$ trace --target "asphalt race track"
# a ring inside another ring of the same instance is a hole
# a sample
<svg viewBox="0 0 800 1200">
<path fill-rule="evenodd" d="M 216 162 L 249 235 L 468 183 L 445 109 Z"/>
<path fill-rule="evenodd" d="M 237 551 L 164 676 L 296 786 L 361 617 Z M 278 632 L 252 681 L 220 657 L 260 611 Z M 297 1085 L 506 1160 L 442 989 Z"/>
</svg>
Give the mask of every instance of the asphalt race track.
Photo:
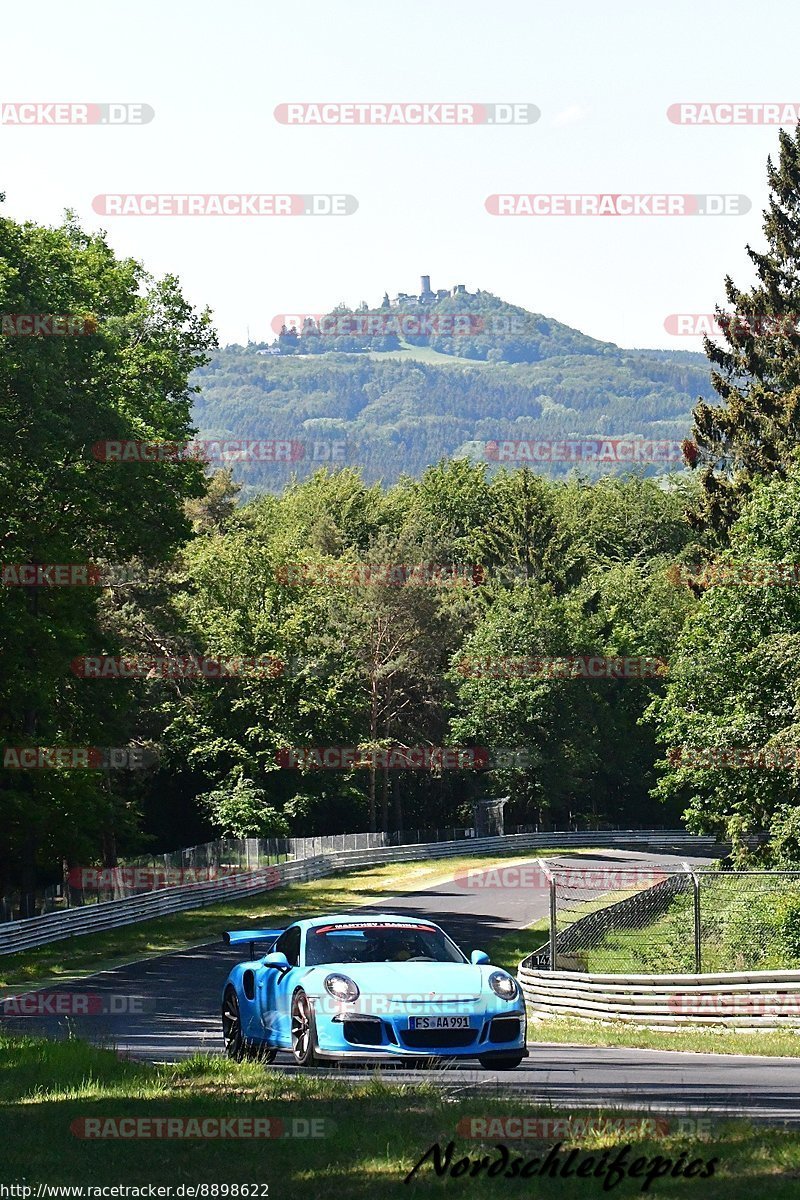
<svg viewBox="0 0 800 1200">
<path fill-rule="evenodd" d="M 485 1089 L 522 1093 L 557 1109 L 601 1106 L 687 1113 L 744 1114 L 773 1123 L 800 1124 L 800 1059 L 766 1058 L 548 1044 L 529 1041 L 529 1058 L 513 1072 L 493 1073 L 469 1064 L 432 1072 L 385 1067 L 397 1081 L 445 1080 L 462 1090 Z M 220 943 L 186 950 L 107 971 L 55 989 L 58 993 L 90 994 L 90 1009 L 103 1008 L 102 1014 L 66 1017 L 55 1015 L 3 1018 L 3 1027 L 16 1032 L 58 1037 L 68 1032 L 143 1060 L 172 1061 L 197 1052 L 220 1053 L 220 991 L 229 968 L 241 953 Z M 428 917 L 443 927 L 467 951 L 488 945 L 495 937 L 547 915 L 547 887 L 478 887 L 449 882 L 391 899 L 364 911 L 389 911 Z M 680 863 L 682 859 L 611 850 L 588 855 L 560 855 L 551 862 L 575 861 L 581 868 L 639 863 Z M 325 1067 L 342 1078 L 361 1078 L 376 1067 Z M 288 1055 L 279 1055 L 274 1065 L 289 1072 L 296 1070 Z M 117 1016 L 107 1009 L 124 1009 Z"/>
</svg>

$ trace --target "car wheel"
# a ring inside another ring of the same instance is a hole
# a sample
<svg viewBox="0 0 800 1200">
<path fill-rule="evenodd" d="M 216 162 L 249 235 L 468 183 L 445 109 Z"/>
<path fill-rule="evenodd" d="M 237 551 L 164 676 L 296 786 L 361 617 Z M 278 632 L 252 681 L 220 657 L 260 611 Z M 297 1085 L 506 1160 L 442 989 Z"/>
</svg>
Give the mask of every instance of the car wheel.
<svg viewBox="0 0 800 1200">
<path fill-rule="evenodd" d="M 484 1069 L 491 1070 L 511 1070 L 516 1068 L 523 1060 L 524 1055 L 508 1055 L 499 1057 L 489 1056 L 483 1056 L 479 1057 L 479 1062 Z"/>
<path fill-rule="evenodd" d="M 225 992 L 222 1009 L 222 1021 L 224 1045 L 226 1056 L 238 1062 L 248 1059 L 253 1059 L 266 1063 L 273 1062 L 277 1052 L 261 1043 L 251 1042 L 243 1037 L 238 997 L 233 987 L 228 987 Z"/>
<path fill-rule="evenodd" d="M 291 1048 L 296 1063 L 301 1066 L 310 1067 L 316 1065 L 316 1029 L 313 1010 L 309 998 L 303 990 L 299 989 L 293 996 L 291 1008 Z"/>
</svg>

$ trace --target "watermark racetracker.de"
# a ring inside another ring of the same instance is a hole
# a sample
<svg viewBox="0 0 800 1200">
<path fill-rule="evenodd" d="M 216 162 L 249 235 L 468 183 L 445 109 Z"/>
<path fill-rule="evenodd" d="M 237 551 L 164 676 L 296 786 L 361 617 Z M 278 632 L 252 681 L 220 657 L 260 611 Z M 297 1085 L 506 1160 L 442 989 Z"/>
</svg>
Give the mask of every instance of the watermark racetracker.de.
<svg viewBox="0 0 800 1200">
<path fill-rule="evenodd" d="M 668 749 L 666 758 L 671 767 L 677 770 L 747 770 L 760 771 L 797 770 L 800 766 L 800 747 L 794 746 L 757 747 L 737 746 L 712 746 L 706 747 L 676 746 Z"/>
<path fill-rule="evenodd" d="M 492 656 L 464 657 L 456 664 L 456 671 L 468 678 L 522 679 L 529 678 L 589 679 L 642 679 L 661 678 L 667 674 L 668 666 L 664 659 L 638 656 L 631 657 L 590 655 L 550 657 L 529 655 L 525 656 Z"/>
<path fill-rule="evenodd" d="M 694 126 L 703 125 L 770 125 L 797 126 L 800 122 L 800 102 L 723 101 L 719 102 L 704 101 L 698 102 L 681 101 L 671 104 L 667 110 L 667 118 L 673 124 Z"/>
<path fill-rule="evenodd" d="M 0 586 L 9 587 L 70 587 L 103 586 L 103 573 L 101 568 L 91 563 L 1 563 L 0 568 Z"/>
<path fill-rule="evenodd" d="M 335 1128 L 334 1122 L 324 1117 L 282 1117 L 260 1116 L 234 1117 L 120 1116 L 92 1116 L 74 1118 L 70 1124 L 70 1131 L 74 1137 L 85 1140 L 101 1139 L 118 1140 L 188 1140 L 317 1139 L 329 1137 Z"/>
<path fill-rule="evenodd" d="M 424 102 L 416 101 L 394 102 L 329 102 L 287 102 L 277 105 L 274 111 L 275 120 L 282 125 L 313 126 L 412 126 L 529 125 L 539 121 L 541 110 L 533 103 L 517 102 Z"/>
<path fill-rule="evenodd" d="M 220 462 L 228 464 L 247 462 L 286 464 L 305 462 L 344 462 L 347 454 L 347 442 L 343 439 L 320 439 L 311 441 L 287 438 L 247 439 L 198 439 L 188 442 L 151 442 L 128 439 L 111 439 L 94 442 L 91 448 L 92 457 L 97 461 L 115 463 L 139 463 L 197 461 L 209 463 Z"/>
<path fill-rule="evenodd" d="M 157 751 L 143 746 L 103 747 L 82 745 L 49 747 L 37 746 L 6 746 L 2 748 L 2 768 L 9 770 L 135 770 L 155 767 L 159 760 Z"/>
<path fill-rule="evenodd" d="M 0 563 L 0 587 L 82 587 L 123 588 L 130 585 L 146 586 L 151 580 L 147 566 L 141 563 L 29 563 Z M 177 565 L 161 563 L 158 567 L 159 577 L 163 578 L 164 571 Z"/>
<path fill-rule="evenodd" d="M 275 755 L 275 761 L 279 767 L 286 769 L 331 770 L 377 769 L 384 770 L 426 770 L 439 771 L 483 768 L 490 764 L 490 751 L 482 747 L 396 746 L 385 748 L 334 745 L 330 746 L 302 746 L 280 748 Z"/>
<path fill-rule="evenodd" d="M 0 102 L 0 126 L 40 126 L 143 125 L 154 120 L 155 112 L 152 106 L 146 103 L 112 102 L 62 102 L 25 101 L 23 102 Z"/>
<path fill-rule="evenodd" d="M 328 338 L 368 338 L 394 335 L 402 338 L 425 337 L 474 337 L 484 335 L 496 338 L 519 338 L 541 336 L 541 319 L 526 313 L 501 313 L 489 311 L 436 312 L 421 307 L 404 310 L 393 308 L 377 312 L 301 312 L 276 314 L 271 321 L 271 329 L 279 335 L 292 331 L 306 337 L 317 336 Z"/>
<path fill-rule="evenodd" d="M 800 1022 L 800 996 L 796 993 L 778 992 L 760 995 L 731 993 L 724 994 L 688 992 L 669 995 L 667 1002 L 669 1011 L 676 1015 L 697 1018 L 725 1020 L 735 1018 L 742 1024 L 749 1019 L 785 1017 Z"/>
<path fill-rule="evenodd" d="M 33 337 L 48 336 L 55 337 L 88 336 L 97 332 L 97 321 L 94 317 L 75 314 L 31 313 L 5 313 L 0 313 L 0 335 L 10 337 Z"/>
<path fill-rule="evenodd" d="M 282 879 L 277 867 L 268 867 L 251 870 L 245 867 L 229 867 L 222 864 L 202 867 L 148 867 L 137 865 L 110 867 L 71 867 L 66 876 L 67 885 L 79 891 L 149 892 L 171 887 L 183 887 L 195 884 L 214 883 L 217 889 L 237 888 L 246 874 L 249 882 L 260 883 L 267 891 L 279 885 Z"/>
<path fill-rule="evenodd" d="M 121 993 L 115 993 L 46 989 L 21 993 L 6 994 L 6 988 L 0 994 L 0 1017 L 11 1018 L 87 1017 L 102 1016 L 133 1016 L 155 1011 L 157 1001 L 151 997 Z"/>
<path fill-rule="evenodd" d="M 277 678 L 285 673 L 287 668 L 283 660 L 273 655 L 231 657 L 223 659 L 200 656 L 141 656 L 125 657 L 101 655 L 76 657 L 70 664 L 72 672 L 79 678 L 101 680 L 136 679 L 161 679 L 187 681 L 223 681 L 245 677 L 264 678 Z"/>
<path fill-rule="evenodd" d="M 491 440 L 485 443 L 484 450 L 487 461 L 509 462 L 555 463 L 559 464 L 586 463 L 609 465 L 626 465 L 652 463 L 682 463 L 681 443 L 671 440 L 623 437 L 601 437 L 563 438 Z"/>
<path fill-rule="evenodd" d="M 492 216 L 507 217 L 523 216 L 532 217 L 635 217 L 740 216 L 749 212 L 752 206 L 751 199 L 741 194 L 605 193 L 529 193 L 525 194 L 497 193 L 489 196 L 485 202 L 486 211 Z"/>
<path fill-rule="evenodd" d="M 571 1140 L 593 1136 L 625 1135 L 633 1137 L 652 1138 L 676 1136 L 710 1137 L 715 1123 L 708 1117 L 684 1116 L 659 1117 L 651 1116 L 639 1117 L 635 1116 L 603 1117 L 569 1112 L 561 1115 L 537 1116 L 526 1114 L 502 1116 L 464 1116 L 458 1123 L 456 1131 L 461 1137 L 477 1140 L 533 1141 Z"/>
<path fill-rule="evenodd" d="M 100 216 L 169 217 L 292 217 L 313 216 L 338 217 L 354 215 L 359 206 L 357 198 L 349 194 L 237 193 L 108 193 L 96 195 L 92 201 L 92 210 Z"/>
<path fill-rule="evenodd" d="M 693 568 L 677 562 L 667 569 L 667 579 L 674 584 L 704 589 L 712 587 L 800 587 L 800 562 L 772 562 L 752 560 L 748 562 L 708 563 Z"/>
<path fill-rule="evenodd" d="M 609 868 L 603 867 L 592 868 L 568 867 L 552 864 L 547 868 L 539 862 L 530 862 L 487 868 L 470 867 L 456 875 L 454 881 L 458 886 L 472 890 L 547 890 L 554 876 L 560 887 L 593 892 L 619 891 L 638 886 L 653 886 L 667 879 L 665 871 L 652 867 Z"/>
<path fill-rule="evenodd" d="M 325 338 L 382 337 L 393 335 L 402 337 L 450 336 L 455 337 L 466 336 L 473 337 L 484 333 L 499 334 L 523 333 L 524 320 L 520 318 L 470 312 L 458 313 L 436 313 L 421 311 L 392 311 L 381 313 L 317 313 L 277 314 L 272 318 L 271 326 L 276 335 L 292 329 L 310 336 L 315 334 Z"/>
<path fill-rule="evenodd" d="M 800 314 L 784 313 L 779 314 L 759 313 L 746 314 L 742 313 L 707 312 L 703 313 L 671 313 L 664 318 L 664 328 L 671 336 L 719 338 L 728 335 L 744 335 L 761 338 L 784 338 L 797 337 L 800 332 Z"/>
<path fill-rule="evenodd" d="M 256 656 L 230 656 L 222 658 L 211 658 L 200 655 L 176 656 L 129 656 L 87 655 L 74 658 L 70 665 L 72 672 L 80 678 L 93 680 L 160 679 L 178 681 L 221 682 L 240 679 L 295 680 L 338 678 L 342 670 L 333 662 L 318 656 L 293 653 L 284 656 L 269 653 Z"/>
<path fill-rule="evenodd" d="M 377 748 L 349 746 L 284 747 L 276 752 L 275 759 L 279 766 L 289 769 L 334 770 L 372 769 L 403 770 L 409 769 L 438 771 L 451 769 L 530 770 L 532 763 L 532 754 L 525 747 L 471 747 L 397 746 Z"/>
</svg>

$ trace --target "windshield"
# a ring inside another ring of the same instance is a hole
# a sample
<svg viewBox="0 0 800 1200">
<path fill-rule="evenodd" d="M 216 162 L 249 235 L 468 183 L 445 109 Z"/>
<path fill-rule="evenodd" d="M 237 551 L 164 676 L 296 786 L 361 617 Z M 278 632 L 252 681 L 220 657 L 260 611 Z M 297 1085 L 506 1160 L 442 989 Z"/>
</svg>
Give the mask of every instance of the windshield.
<svg viewBox="0 0 800 1200">
<path fill-rule="evenodd" d="M 443 932 L 433 925 L 375 923 L 348 923 L 330 924 L 309 929 L 306 938 L 306 965 L 314 965 L 333 963 L 384 962 L 466 962 L 465 957 Z"/>
</svg>

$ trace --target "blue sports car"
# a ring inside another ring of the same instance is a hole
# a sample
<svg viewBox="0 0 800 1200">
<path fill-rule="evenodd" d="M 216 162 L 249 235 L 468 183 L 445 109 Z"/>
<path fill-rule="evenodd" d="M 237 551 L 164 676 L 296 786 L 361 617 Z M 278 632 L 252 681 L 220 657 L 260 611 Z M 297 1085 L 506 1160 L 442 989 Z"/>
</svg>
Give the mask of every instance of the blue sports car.
<svg viewBox="0 0 800 1200">
<path fill-rule="evenodd" d="M 298 1065 L 309 1066 L 330 1060 L 365 1059 L 401 1060 L 475 1058 L 487 1069 L 513 1069 L 527 1056 L 525 1001 L 518 983 L 510 974 L 489 964 L 488 955 L 474 950 L 469 960 L 441 928 L 427 920 L 395 915 L 344 914 L 297 921 L 284 930 L 236 931 L 223 935 L 228 945 L 249 944 L 249 959 L 234 966 L 225 984 L 221 1009 L 225 1052 L 236 1060 L 252 1057 L 272 1062 L 278 1050 L 290 1051 Z M 255 943 L 266 943 L 267 954 L 258 959 L 255 954 Z"/>
</svg>

